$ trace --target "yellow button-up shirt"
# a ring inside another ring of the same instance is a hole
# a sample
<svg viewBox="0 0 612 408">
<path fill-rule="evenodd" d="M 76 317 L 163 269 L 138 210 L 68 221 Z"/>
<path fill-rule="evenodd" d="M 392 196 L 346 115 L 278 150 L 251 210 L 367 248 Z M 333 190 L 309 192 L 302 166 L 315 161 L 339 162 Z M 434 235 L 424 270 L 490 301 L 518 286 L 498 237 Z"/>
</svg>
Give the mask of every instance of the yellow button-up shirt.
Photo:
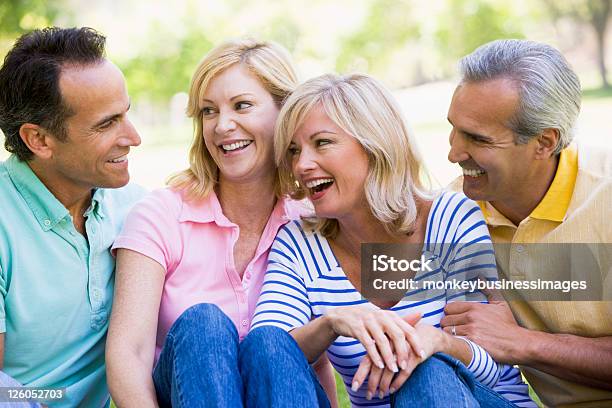
<svg viewBox="0 0 612 408">
<path fill-rule="evenodd" d="M 612 261 L 609 250 L 612 246 L 612 184 L 612 152 L 580 146 L 572 145 L 561 152 L 558 166 L 553 182 L 542 200 L 527 218 L 515 225 L 488 202 L 478 202 L 485 216 L 492 239 L 496 246 L 496 257 L 500 273 L 504 278 L 514 280 L 535 280 L 553 271 L 530 267 L 539 262 L 530 258 L 530 243 L 551 244 L 560 243 L 599 244 L 596 249 L 599 271 L 589 276 L 590 299 L 600 299 L 604 301 L 510 301 L 510 305 L 519 324 L 530 329 L 555 333 L 566 333 L 589 337 L 612 336 Z M 529 367 L 520 368 L 545 405 L 583 407 L 612 405 L 612 392 L 593 388 L 563 380 Z M 455 189 L 462 189 L 459 179 L 450 186 Z"/>
</svg>

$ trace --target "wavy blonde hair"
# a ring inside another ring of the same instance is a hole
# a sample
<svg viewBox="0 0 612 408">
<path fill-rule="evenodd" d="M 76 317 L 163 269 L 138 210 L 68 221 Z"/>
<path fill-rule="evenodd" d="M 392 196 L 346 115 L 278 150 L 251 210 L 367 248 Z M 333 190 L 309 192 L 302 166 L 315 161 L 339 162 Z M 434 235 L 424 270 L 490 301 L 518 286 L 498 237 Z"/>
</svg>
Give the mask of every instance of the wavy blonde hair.
<svg viewBox="0 0 612 408">
<path fill-rule="evenodd" d="M 274 145 L 276 162 L 279 169 L 281 192 L 297 199 L 305 197 L 305 190 L 293 176 L 288 149 L 294 134 L 314 107 L 321 106 L 332 121 L 359 142 L 366 152 L 369 160 L 369 171 L 364 185 L 367 201 L 373 214 L 383 225 L 387 231 L 393 234 L 412 233 L 417 216 L 416 200 L 432 198 L 423 181 L 426 176 L 422 161 L 402 116 L 400 108 L 388 90 L 372 77 L 362 74 L 354 74 L 343 76 L 326 74 L 307 81 L 296 89 L 287 100 L 281 110 L 276 124 Z M 334 238 L 340 229 L 336 219 L 306 219 L 311 227 L 319 231 L 326 237 Z"/>
<path fill-rule="evenodd" d="M 258 41 L 251 39 L 244 39 L 224 43 L 211 50 L 198 65 L 191 81 L 187 111 L 187 116 L 193 119 L 194 129 L 194 135 L 189 154 L 189 168 L 170 177 L 166 183 L 171 187 L 184 192 L 186 199 L 197 200 L 205 198 L 214 188 L 218 180 L 218 168 L 206 147 L 204 140 L 201 113 L 203 97 L 208 86 L 215 76 L 235 64 L 240 64 L 247 68 L 260 81 L 263 86 L 271 95 L 280 109 L 288 94 L 297 86 L 297 76 L 288 52 L 281 46 L 275 43 Z M 280 197 L 279 177 L 277 172 L 275 184 L 275 193 Z"/>
</svg>

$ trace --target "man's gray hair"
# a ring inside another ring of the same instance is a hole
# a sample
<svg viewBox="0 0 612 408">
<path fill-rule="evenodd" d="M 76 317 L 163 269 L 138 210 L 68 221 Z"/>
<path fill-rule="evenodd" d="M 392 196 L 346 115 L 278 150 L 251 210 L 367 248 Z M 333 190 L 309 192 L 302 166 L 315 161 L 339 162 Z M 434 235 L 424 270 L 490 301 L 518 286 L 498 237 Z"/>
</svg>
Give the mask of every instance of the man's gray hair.
<svg viewBox="0 0 612 408">
<path fill-rule="evenodd" d="M 519 107 L 509 125 L 516 135 L 516 143 L 524 144 L 548 128 L 558 129 L 560 138 L 555 149 L 555 155 L 569 145 L 574 137 L 574 126 L 580 110 L 581 100 L 581 88 L 579 79 L 560 52 L 551 46 L 533 41 L 509 39 L 493 41 L 480 47 L 460 60 L 459 67 L 462 82 L 477 82 L 505 78 L 515 82 L 519 92 Z"/>
</svg>

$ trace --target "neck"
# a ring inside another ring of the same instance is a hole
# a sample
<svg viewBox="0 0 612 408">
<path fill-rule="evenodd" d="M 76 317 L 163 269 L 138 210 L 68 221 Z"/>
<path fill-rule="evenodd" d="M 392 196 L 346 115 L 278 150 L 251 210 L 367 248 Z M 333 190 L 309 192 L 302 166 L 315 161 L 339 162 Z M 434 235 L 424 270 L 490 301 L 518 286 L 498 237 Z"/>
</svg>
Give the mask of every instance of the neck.
<svg viewBox="0 0 612 408">
<path fill-rule="evenodd" d="M 243 228 L 247 228 L 263 229 L 268 220 L 276 202 L 276 198 L 274 192 L 274 174 L 267 180 L 261 180 L 253 182 L 238 183 L 225 180 L 221 178 L 216 190 L 220 204 L 224 214 L 229 220 Z"/>
<path fill-rule="evenodd" d="M 558 156 L 553 156 L 541 165 L 534 168 L 525 179 L 524 187 L 517 191 L 513 191 L 506 200 L 496 201 L 491 201 L 491 204 L 502 214 L 514 224 L 517 225 L 530 215 L 543 199 L 554 179 L 557 170 L 558 162 Z"/>
<path fill-rule="evenodd" d="M 338 219 L 339 227 L 338 235 L 334 238 L 334 242 L 350 253 L 359 256 L 361 252 L 361 243 L 407 243 L 412 242 L 415 238 L 422 241 L 420 232 L 423 226 L 423 221 L 427 219 L 430 203 L 428 202 L 417 200 L 417 219 L 415 223 L 415 230 L 413 234 L 409 235 L 395 235 L 388 232 L 383 225 L 371 212 L 367 203 L 363 205 L 364 210 L 354 214 Z"/>
<path fill-rule="evenodd" d="M 28 162 L 28 164 L 34 173 L 59 202 L 63 204 L 73 218 L 75 223 L 82 219 L 84 213 L 91 203 L 92 189 L 85 187 L 81 188 L 74 186 L 68 186 L 58 177 L 54 177 L 55 172 L 35 160 Z"/>
</svg>

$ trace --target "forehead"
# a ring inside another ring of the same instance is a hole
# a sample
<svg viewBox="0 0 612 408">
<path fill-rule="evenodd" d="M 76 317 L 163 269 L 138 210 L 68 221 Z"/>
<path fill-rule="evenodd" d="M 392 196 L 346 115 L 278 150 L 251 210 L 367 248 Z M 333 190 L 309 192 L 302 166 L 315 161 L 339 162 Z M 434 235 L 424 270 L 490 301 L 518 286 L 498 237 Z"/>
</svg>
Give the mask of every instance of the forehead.
<svg viewBox="0 0 612 408">
<path fill-rule="evenodd" d="M 476 132 L 480 131 L 485 132 L 489 129 L 497 127 L 507 127 L 509 122 L 514 115 L 519 105 L 519 91 L 511 79 L 501 78 L 479 82 L 466 82 L 459 85 L 455 90 L 449 110 L 448 117 L 451 123 L 457 128 Z"/>
<path fill-rule="evenodd" d="M 310 109 L 303 118 L 302 122 L 294 133 L 294 138 L 306 138 L 316 133 L 323 131 L 331 131 L 338 133 L 342 131 L 329 117 L 320 103 Z"/>
<path fill-rule="evenodd" d="M 64 103 L 70 108 L 75 116 L 83 114 L 97 116 L 102 116 L 111 112 L 124 110 L 129 101 L 124 78 L 120 70 L 108 60 L 103 60 L 102 62 L 83 66 L 66 66 L 62 68 L 59 81 L 60 89 Z"/>
<path fill-rule="evenodd" d="M 238 63 L 232 65 L 215 75 L 210 81 L 203 94 L 203 98 L 211 100 L 225 98 L 229 99 L 237 95 L 245 93 L 250 93 L 258 95 L 269 93 L 258 78 L 243 65 Z"/>
</svg>

